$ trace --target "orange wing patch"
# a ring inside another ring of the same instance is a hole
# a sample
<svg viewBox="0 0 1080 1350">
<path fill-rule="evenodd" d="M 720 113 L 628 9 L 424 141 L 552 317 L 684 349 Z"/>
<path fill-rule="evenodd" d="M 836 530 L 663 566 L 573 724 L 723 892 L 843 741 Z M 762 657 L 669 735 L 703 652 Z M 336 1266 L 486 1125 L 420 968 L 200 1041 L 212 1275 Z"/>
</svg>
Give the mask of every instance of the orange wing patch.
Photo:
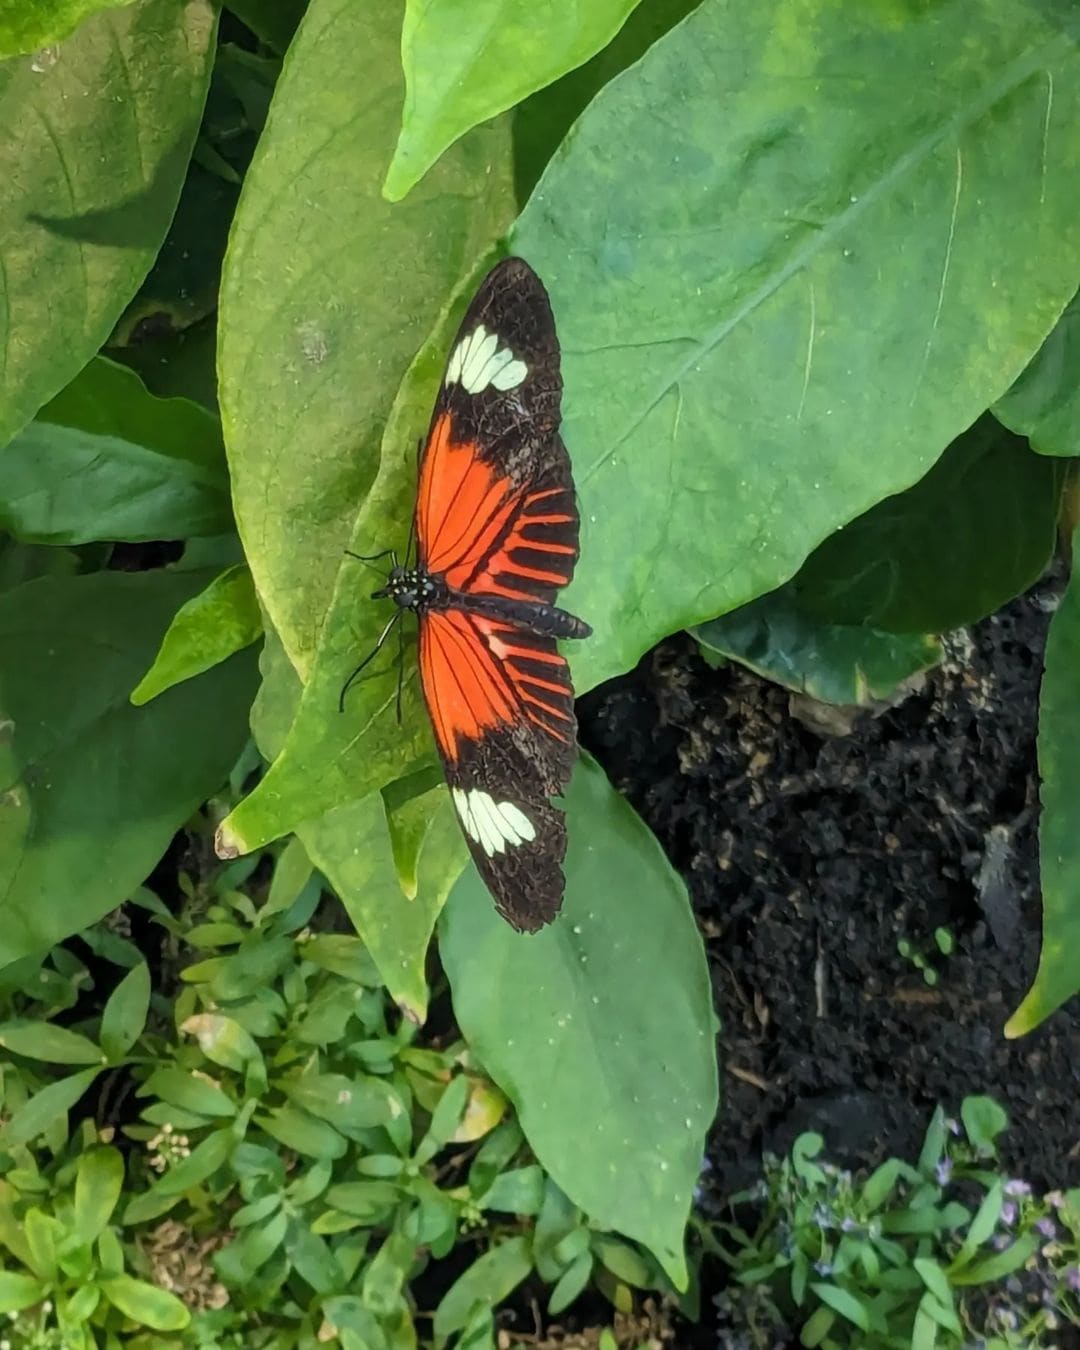
<svg viewBox="0 0 1080 1350">
<path fill-rule="evenodd" d="M 436 422 L 422 467 L 418 496 L 417 525 L 427 570 L 443 575 L 448 586 L 461 592 L 551 603 L 557 591 L 569 582 L 577 556 L 576 535 L 578 518 L 571 488 L 560 486 L 521 491 L 483 460 L 475 444 L 453 442 L 451 415 L 443 413 Z"/>
<path fill-rule="evenodd" d="M 440 750 L 452 762 L 458 759 L 462 741 L 479 741 L 487 730 L 525 722 L 536 726 L 562 743 L 569 744 L 574 730 L 573 697 L 566 661 L 555 649 L 554 640 L 524 633 L 507 623 L 450 609 L 428 611 L 420 632 L 420 663 L 423 689 Z"/>
<path fill-rule="evenodd" d="M 455 583 L 448 573 L 459 570 L 468 559 L 473 566 L 494 543 L 515 509 L 515 495 L 480 457 L 477 445 L 470 443 L 457 444 L 451 440 L 452 420 L 446 412 L 437 419 L 423 461 L 418 492 L 417 525 L 424 552 L 423 562 L 429 572 L 444 574 L 452 587 Z"/>
</svg>

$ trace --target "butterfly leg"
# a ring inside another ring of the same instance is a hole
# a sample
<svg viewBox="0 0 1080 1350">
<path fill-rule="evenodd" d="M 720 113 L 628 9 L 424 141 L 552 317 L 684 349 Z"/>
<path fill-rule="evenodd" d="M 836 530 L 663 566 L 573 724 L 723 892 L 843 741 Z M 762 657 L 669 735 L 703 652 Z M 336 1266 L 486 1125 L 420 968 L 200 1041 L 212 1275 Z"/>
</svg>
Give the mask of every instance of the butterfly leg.
<svg viewBox="0 0 1080 1350">
<path fill-rule="evenodd" d="M 395 624 L 399 622 L 405 611 L 398 608 L 385 626 L 372 650 L 351 674 L 343 686 L 339 698 L 339 712 L 343 712 L 345 699 L 348 690 L 362 672 L 370 663 L 382 648 Z M 400 684 L 399 686 L 399 708 L 400 706 Z"/>
</svg>

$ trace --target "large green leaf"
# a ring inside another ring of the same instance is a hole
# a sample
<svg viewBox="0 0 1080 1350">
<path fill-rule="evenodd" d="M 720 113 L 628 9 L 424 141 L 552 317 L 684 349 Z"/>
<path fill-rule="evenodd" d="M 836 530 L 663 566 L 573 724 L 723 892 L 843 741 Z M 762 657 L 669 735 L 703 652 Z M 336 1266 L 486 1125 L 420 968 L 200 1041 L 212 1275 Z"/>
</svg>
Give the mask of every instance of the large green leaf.
<svg viewBox="0 0 1080 1350">
<path fill-rule="evenodd" d="M 1033 583 L 1046 567 L 1054 548 L 1064 472 L 1060 464 L 1037 454 L 988 414 L 952 443 L 923 479 L 904 492 L 882 502 L 819 545 L 790 584 L 798 605 L 811 615 L 838 624 L 862 624 L 897 633 L 942 632 L 984 618 Z"/>
<path fill-rule="evenodd" d="M 1008 391 L 994 406 L 993 411 L 1005 425 L 1029 438 L 1034 449 L 1044 454 L 1071 457 L 1080 456 L 1080 296 L 1079 292 L 1072 300 L 1034 358 Z"/>
<path fill-rule="evenodd" d="M 1038 754 L 1041 781 L 1040 866 L 1043 907 L 1043 943 L 1035 982 L 1006 1025 L 1005 1035 L 1013 1037 L 1029 1032 L 1080 989 L 1080 838 L 1076 819 L 1080 804 L 1080 585 L 1075 573 L 1050 627 L 1045 654 L 1045 669 L 1041 691 Z M 1073 558 L 1080 556 L 1080 527 L 1073 534 Z"/>
<path fill-rule="evenodd" d="M 80 22 L 100 10 L 130 4 L 133 0 L 0 0 L 0 59 L 35 52 L 68 36 Z"/>
<path fill-rule="evenodd" d="M 221 534 L 232 524 L 227 473 L 218 420 L 204 408 L 185 399 L 158 399 L 149 393 L 133 370 L 98 356 L 26 426 L 0 455 L 0 526 L 19 538 L 36 542 L 74 544 L 97 540 L 137 541 Z"/>
<path fill-rule="evenodd" d="M 242 655 L 166 693 L 142 710 L 129 705 L 129 692 L 150 661 L 175 609 L 209 579 L 204 573 L 102 573 L 79 577 L 45 578 L 0 595 L 0 929 L 0 965 L 45 948 L 94 921 L 125 898 L 144 879 L 188 814 L 222 784 L 247 736 L 246 714 L 253 692 L 253 660 Z"/>
<path fill-rule="evenodd" d="M 58 48 L 0 63 L 0 308 L 0 447 L 98 351 L 152 263 L 172 216 L 198 126 L 207 85 L 214 26 L 210 0 L 143 0 L 141 4 L 103 12 L 86 21 Z"/>
<path fill-rule="evenodd" d="M 385 197 L 395 201 L 405 196 L 447 148 L 465 132 L 504 111 L 568 71 L 583 64 L 613 38 L 638 0 L 589 0 L 589 4 L 549 5 L 539 8 L 529 0 L 472 0 L 465 10 L 456 0 L 407 0 L 400 47 L 407 89 L 400 134 L 384 187 Z"/>
<path fill-rule="evenodd" d="M 867 705 L 891 697 L 902 682 L 938 663 L 941 655 L 940 643 L 925 634 L 894 634 L 856 625 L 831 624 L 805 612 L 791 583 L 774 592 L 694 629 L 692 633 L 705 650 L 736 661 L 772 681 L 819 700 L 844 705 Z"/>
<path fill-rule="evenodd" d="M 228 856 L 257 847 L 323 812 L 361 799 L 428 761 L 434 752 L 412 665 L 412 636 L 407 643 L 408 676 L 401 690 L 402 724 L 396 718 L 399 682 L 396 641 L 378 657 L 341 700 L 345 683 L 360 660 L 370 655 L 386 620 L 387 606 L 374 604 L 369 596 L 374 574 L 353 558 L 340 557 L 338 578 L 306 685 L 296 686 L 291 725 L 274 720 L 275 761 L 252 793 L 238 805 L 218 830 L 218 852 Z M 390 539 L 405 538 L 412 499 L 413 457 L 399 453 L 406 427 L 416 425 L 429 409 L 443 364 L 442 344 L 429 341 L 407 372 L 386 427 L 378 473 L 356 519 L 350 551 L 368 556 Z M 284 689 L 287 681 L 276 671 L 274 688 Z"/>
<path fill-rule="evenodd" d="M 452 891 L 441 925 L 440 955 L 451 982 L 457 1022 L 486 1070 L 514 1103 L 530 1145 L 545 1170 L 598 1227 L 619 1231 L 648 1245 L 677 1285 L 685 1280 L 683 1233 L 702 1156 L 704 1135 L 716 1110 L 717 1087 L 709 977 L 701 943 L 683 885 L 640 820 L 591 761 L 581 761 L 567 796 L 570 833 L 565 906 L 556 922 L 536 935 L 517 935 L 497 914 L 473 866 Z"/>
<path fill-rule="evenodd" d="M 237 519 L 261 601 L 292 662 L 306 679 L 357 509 L 376 476 L 383 425 L 407 365 L 424 340 L 452 288 L 511 216 L 509 129 L 502 123 L 478 131 L 461 142 L 406 204 L 391 206 L 380 196 L 380 184 L 398 126 L 403 91 L 397 49 L 403 6 L 393 0 L 313 0 L 292 45 L 238 209 L 223 278 L 221 304 L 220 395 Z M 394 451 L 412 471 L 418 423 Z M 380 548 L 405 541 L 389 534 L 396 521 L 388 519 Z"/>
<path fill-rule="evenodd" d="M 574 648 L 572 665 L 579 690 L 627 668 L 663 633 L 713 617 L 780 585 L 822 538 L 882 498 L 918 480 L 938 455 L 1021 371 L 1075 289 L 1080 250 L 1074 167 L 1080 152 L 1080 56 L 1041 0 L 942 0 L 930 6 L 867 5 L 858 0 L 769 0 L 750 6 L 707 0 L 594 99 L 542 178 L 512 235 L 512 245 L 536 267 L 552 293 L 564 355 L 566 440 L 574 458 L 583 516 L 582 561 L 565 603 L 595 625 L 595 637 Z"/>
</svg>

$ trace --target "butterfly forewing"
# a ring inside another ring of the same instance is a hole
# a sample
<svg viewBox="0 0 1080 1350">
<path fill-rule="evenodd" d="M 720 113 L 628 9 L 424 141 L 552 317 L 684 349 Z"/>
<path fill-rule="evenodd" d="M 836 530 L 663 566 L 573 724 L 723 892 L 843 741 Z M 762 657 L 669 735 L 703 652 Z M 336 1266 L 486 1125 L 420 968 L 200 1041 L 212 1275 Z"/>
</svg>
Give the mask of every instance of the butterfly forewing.
<svg viewBox="0 0 1080 1350">
<path fill-rule="evenodd" d="M 570 581 L 577 558 L 579 522 L 569 459 L 559 435 L 561 380 L 555 325 L 546 291 L 528 265 L 514 257 L 495 266 L 471 303 L 450 352 L 420 467 L 415 521 L 420 569 L 440 582 L 439 600 L 419 610 L 421 681 L 451 793 L 474 859 L 500 910 L 516 927 L 533 931 L 552 919 L 561 905 L 566 834 L 562 813 L 550 802 L 568 783 L 577 747 L 573 692 L 565 660 L 556 648 L 556 636 L 587 636 L 587 625 L 551 607 L 558 591 Z"/>
</svg>

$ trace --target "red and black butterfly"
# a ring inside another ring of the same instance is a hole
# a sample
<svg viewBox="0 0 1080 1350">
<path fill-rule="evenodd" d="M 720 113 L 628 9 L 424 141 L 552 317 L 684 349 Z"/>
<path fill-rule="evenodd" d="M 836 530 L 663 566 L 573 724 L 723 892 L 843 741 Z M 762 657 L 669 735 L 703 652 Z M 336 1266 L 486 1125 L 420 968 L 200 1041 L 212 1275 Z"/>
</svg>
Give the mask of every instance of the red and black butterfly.
<svg viewBox="0 0 1080 1350">
<path fill-rule="evenodd" d="M 394 564 L 386 584 L 373 598 L 392 598 L 399 607 L 380 639 L 408 609 L 418 616 L 421 684 L 454 804 L 473 858 L 502 915 L 517 929 L 534 932 L 554 918 L 563 903 L 566 834 L 563 814 L 549 800 L 568 784 L 577 748 L 572 682 L 555 640 L 590 636 L 590 626 L 553 604 L 558 591 L 570 581 L 578 556 L 579 520 L 568 454 L 559 435 L 561 389 L 559 346 L 549 299 L 540 279 L 521 258 L 508 258 L 496 265 L 480 285 L 454 341 L 420 461 L 414 521 L 416 563 Z"/>
</svg>

